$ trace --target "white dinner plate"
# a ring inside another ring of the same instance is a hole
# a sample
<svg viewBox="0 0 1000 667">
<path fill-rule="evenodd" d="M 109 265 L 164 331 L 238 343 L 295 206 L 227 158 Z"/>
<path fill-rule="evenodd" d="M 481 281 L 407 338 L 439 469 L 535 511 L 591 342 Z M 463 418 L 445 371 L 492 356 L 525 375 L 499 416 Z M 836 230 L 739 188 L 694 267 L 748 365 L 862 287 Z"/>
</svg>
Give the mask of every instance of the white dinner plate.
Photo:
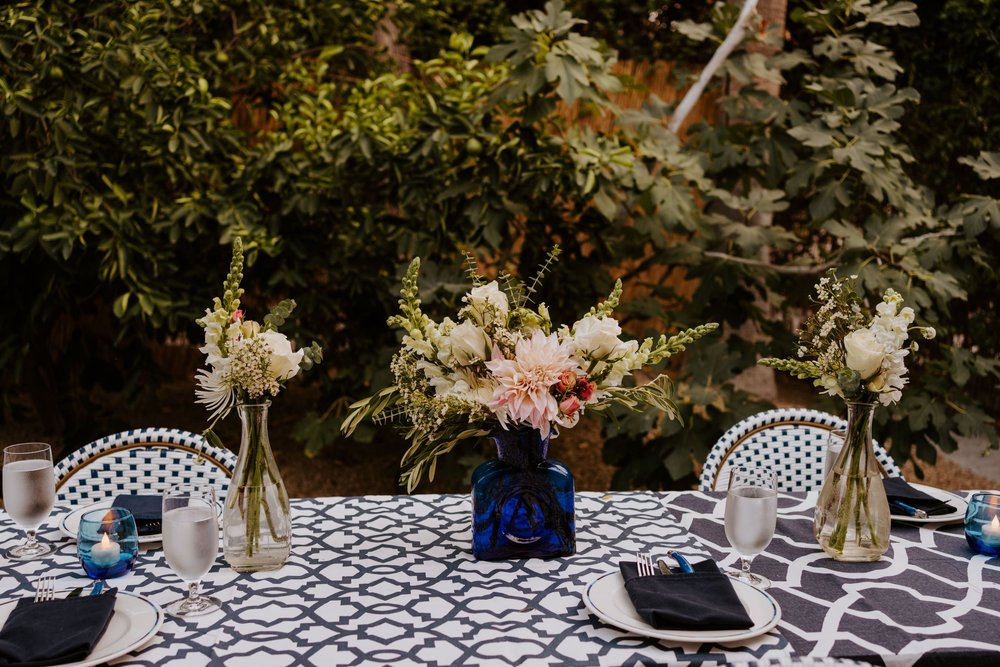
<svg viewBox="0 0 1000 667">
<path fill-rule="evenodd" d="M 114 499 L 108 499 L 80 507 L 64 515 L 59 522 L 59 530 L 65 535 L 76 541 L 78 535 L 80 522 L 83 515 L 93 510 L 110 509 L 113 505 Z M 139 535 L 138 540 L 140 544 L 158 543 L 162 541 L 162 536 L 159 532 L 154 534 Z M 221 516 L 223 507 L 222 503 L 218 501 L 218 515 Z"/>
<path fill-rule="evenodd" d="M 686 643 L 724 643 L 744 640 L 766 633 L 778 624 L 781 614 L 779 606 L 772 596 L 739 580 L 731 580 L 734 588 L 754 625 L 748 629 L 692 631 L 658 629 L 649 625 L 637 614 L 626 591 L 620 572 L 614 571 L 599 576 L 587 584 L 583 590 L 583 600 L 588 610 L 606 623 L 630 632 L 648 637 Z"/>
<path fill-rule="evenodd" d="M 966 512 L 968 504 L 965 500 L 956 495 L 944 490 L 933 487 L 915 483 L 908 483 L 912 487 L 948 504 L 955 508 L 954 512 L 932 516 L 923 519 L 904 515 L 892 514 L 892 520 L 910 523 L 945 523 L 964 522 Z"/>
<path fill-rule="evenodd" d="M 59 663 L 67 667 L 83 667 L 99 665 L 130 652 L 144 645 L 156 635 L 164 619 L 163 611 L 158 605 L 142 596 L 118 590 L 113 615 L 104 634 L 95 646 L 92 652 L 85 660 L 71 663 Z M 15 599 L 0 603 L 0 628 L 4 624 L 19 600 Z M 62 591 L 64 597 L 68 591 Z"/>
</svg>

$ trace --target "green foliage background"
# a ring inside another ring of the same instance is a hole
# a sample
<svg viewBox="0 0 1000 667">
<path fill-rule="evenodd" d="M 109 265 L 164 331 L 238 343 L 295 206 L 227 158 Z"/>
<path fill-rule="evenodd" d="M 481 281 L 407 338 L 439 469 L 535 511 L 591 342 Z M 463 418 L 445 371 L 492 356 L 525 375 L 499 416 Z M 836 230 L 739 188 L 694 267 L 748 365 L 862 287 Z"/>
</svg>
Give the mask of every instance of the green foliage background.
<svg viewBox="0 0 1000 667">
<path fill-rule="evenodd" d="M 623 112 L 609 97 L 624 85 L 610 70 L 619 55 L 678 62 L 679 84 L 706 61 L 735 15 L 734 6 L 701 4 L 679 17 L 677 5 L 573 1 L 567 11 L 555 5 L 416 0 L 398 3 L 392 19 L 414 60 L 400 64 L 373 46 L 383 2 L 168 1 L 78 3 L 35 0 L 0 8 L 0 274 L 5 298 L 0 347 L 6 419 L 18 418 L 11 397 L 28 392 L 37 408 L 77 430 L 101 433 L 108 417 L 86 402 L 94 385 L 129 391 L 149 390 L 151 342 L 199 333 L 194 323 L 223 278 L 231 238 L 242 236 L 257 284 L 246 288 L 272 302 L 294 295 L 300 340 L 318 339 L 327 351 L 320 403 L 296 433 L 313 451 L 335 438 L 344 402 L 385 384 L 394 335 L 384 322 L 395 310 L 400 272 L 414 254 L 425 258 L 424 301 L 448 309 L 463 288 L 461 250 L 474 248 L 488 271 L 502 266 L 528 275 L 554 241 L 566 251 L 541 295 L 558 319 L 574 318 L 607 291 L 626 257 L 624 280 L 650 296 L 628 302 L 621 314 L 636 327 L 676 328 L 724 321 L 727 335 L 701 341 L 675 369 L 685 426 L 647 414 L 622 415 L 622 431 L 608 430 L 605 457 L 618 466 L 617 486 L 688 484 L 692 466 L 731 423 L 765 406 L 736 389 L 732 379 L 762 355 L 787 355 L 811 284 L 828 264 L 858 273 L 868 296 L 893 285 L 941 335 L 910 362 L 912 383 L 898 409 L 880 411 L 879 437 L 893 439 L 898 460 L 912 443 L 924 460 L 954 446 L 953 434 L 985 434 L 996 445 L 997 326 L 998 161 L 995 21 L 974 22 L 984 49 L 967 49 L 969 16 L 997 11 L 992 3 L 936 0 L 916 7 L 909 3 L 791 2 L 787 39 L 773 58 L 740 49 L 717 79 L 721 121 L 695 126 L 685 144 L 664 129 L 671 110 L 653 97 L 642 110 Z M 565 120 L 560 104 L 616 118 L 614 130 L 601 132 Z M 693 298 L 650 276 L 677 269 L 696 283 Z M 780 99 L 754 88 L 754 78 L 782 81 Z"/>
</svg>

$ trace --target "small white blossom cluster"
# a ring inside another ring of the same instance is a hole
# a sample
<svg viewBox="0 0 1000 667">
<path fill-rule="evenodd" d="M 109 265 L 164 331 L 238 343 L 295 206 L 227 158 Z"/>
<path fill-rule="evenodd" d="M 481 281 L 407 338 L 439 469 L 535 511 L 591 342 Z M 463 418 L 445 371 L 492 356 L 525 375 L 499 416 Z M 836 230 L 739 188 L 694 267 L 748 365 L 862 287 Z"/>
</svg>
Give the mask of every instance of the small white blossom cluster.
<svg viewBox="0 0 1000 667">
<path fill-rule="evenodd" d="M 230 346 L 230 382 L 233 386 L 242 387 L 249 399 L 258 399 L 265 395 L 276 395 L 280 389 L 277 379 L 269 374 L 272 350 L 263 338 L 259 336 L 251 338 L 241 338 L 233 342 Z"/>
</svg>

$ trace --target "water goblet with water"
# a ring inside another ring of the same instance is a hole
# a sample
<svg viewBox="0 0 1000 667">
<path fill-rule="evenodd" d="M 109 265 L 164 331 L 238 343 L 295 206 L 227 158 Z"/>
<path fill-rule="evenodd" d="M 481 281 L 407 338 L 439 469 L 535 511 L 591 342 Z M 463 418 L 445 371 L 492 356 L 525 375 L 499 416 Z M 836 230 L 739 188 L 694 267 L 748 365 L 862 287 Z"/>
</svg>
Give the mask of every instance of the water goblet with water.
<svg viewBox="0 0 1000 667">
<path fill-rule="evenodd" d="M 188 586 L 188 595 L 165 606 L 166 613 L 181 617 L 193 617 L 213 612 L 222 606 L 218 599 L 200 594 L 199 589 L 201 580 L 209 571 L 219 552 L 219 540 L 216 498 L 212 486 L 181 485 L 164 492 L 162 504 L 162 533 L 164 554 L 168 565 Z"/>
<path fill-rule="evenodd" d="M 36 540 L 36 531 L 48 517 L 54 504 L 55 494 L 55 483 L 51 447 L 45 443 L 32 442 L 10 445 L 4 449 L 4 461 L 2 473 L 4 506 L 7 513 L 18 526 L 25 530 L 27 538 L 25 542 L 8 550 L 6 554 L 7 558 L 21 561 L 38 559 L 53 552 L 54 546 Z"/>
<path fill-rule="evenodd" d="M 725 532 L 728 540 L 741 559 L 741 570 L 726 572 L 731 576 L 763 590 L 772 584 L 766 577 L 750 572 L 750 565 L 753 558 L 767 547 L 774 535 L 776 524 L 777 496 L 776 474 L 771 470 L 757 467 L 740 467 L 732 469 L 725 507 Z"/>
</svg>

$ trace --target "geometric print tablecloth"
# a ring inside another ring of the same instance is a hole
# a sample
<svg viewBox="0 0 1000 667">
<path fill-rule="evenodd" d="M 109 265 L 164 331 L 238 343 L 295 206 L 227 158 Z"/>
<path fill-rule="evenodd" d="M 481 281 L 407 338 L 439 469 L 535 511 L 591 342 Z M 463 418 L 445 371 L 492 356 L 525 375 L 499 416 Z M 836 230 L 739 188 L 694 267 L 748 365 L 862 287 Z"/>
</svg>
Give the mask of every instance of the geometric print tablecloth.
<svg viewBox="0 0 1000 667">
<path fill-rule="evenodd" d="M 784 616 L 775 632 L 735 645 L 673 645 L 620 632 L 589 615 L 579 595 L 587 580 L 616 568 L 617 560 L 640 549 L 662 555 L 669 547 L 715 558 L 725 565 L 735 561 L 725 540 L 720 495 L 691 492 L 576 494 L 577 554 L 565 559 L 491 562 L 477 561 L 470 555 L 470 504 L 468 495 L 376 496 L 293 500 L 293 556 L 283 568 L 271 573 L 237 574 L 220 557 L 205 581 L 205 588 L 226 602 L 223 611 L 191 622 L 168 618 L 157 637 L 144 649 L 113 663 L 132 665 L 222 665 L 521 664 L 525 665 L 786 664 L 793 656 L 835 655 L 908 666 L 925 653 L 944 650 L 961 653 L 964 660 L 997 659 L 1000 621 L 1000 572 L 996 559 L 970 558 L 960 527 L 937 530 L 893 527 L 893 549 L 881 563 L 845 565 L 823 558 L 811 537 L 812 502 L 782 495 L 778 534 L 766 553 L 755 559 L 753 568 L 770 577 Z M 53 559 L 26 563 L 0 562 L 0 599 L 28 594 L 37 573 L 53 572 L 60 588 L 73 588 L 87 581 L 75 558 L 75 545 L 56 531 L 58 507 L 41 536 L 62 545 Z M 180 582 L 167 567 L 159 548 L 142 551 L 135 571 L 112 583 L 163 605 L 183 594 Z M 0 513 L 0 545 L 9 546 L 19 534 L 6 516 Z"/>
<path fill-rule="evenodd" d="M 838 656 L 893 666 L 1000 666 L 1000 559 L 975 554 L 967 544 L 962 524 L 909 524 L 893 521 L 889 551 L 876 563 L 839 563 L 826 557 L 813 538 L 813 518 L 816 495 L 779 495 L 779 515 L 775 536 L 765 552 L 754 559 L 752 569 L 770 578 L 774 584 L 769 591 L 778 601 L 784 613 L 779 628 L 796 655 Z M 691 493 L 675 495 L 670 505 L 683 524 L 721 564 L 736 565 L 739 558 L 732 554 L 725 536 L 723 493 Z"/>
</svg>

